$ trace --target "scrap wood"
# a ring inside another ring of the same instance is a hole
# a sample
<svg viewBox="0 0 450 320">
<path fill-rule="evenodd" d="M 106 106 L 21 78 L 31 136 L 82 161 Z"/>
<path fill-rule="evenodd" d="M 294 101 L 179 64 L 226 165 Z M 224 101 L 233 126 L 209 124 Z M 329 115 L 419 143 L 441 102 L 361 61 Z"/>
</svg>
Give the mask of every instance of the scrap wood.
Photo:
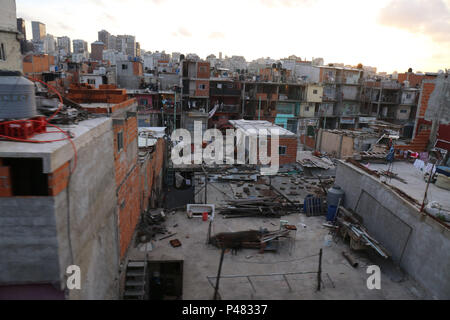
<svg viewBox="0 0 450 320">
<path fill-rule="evenodd" d="M 176 235 L 178 233 L 174 233 L 169 235 L 168 235 L 159 239 L 158 241 L 162 241 L 163 240 L 171 237 Z"/>
<path fill-rule="evenodd" d="M 392 172 L 388 171 L 383 171 L 380 173 L 384 176 L 398 180 L 403 183 L 406 184 L 408 183 L 402 178 L 401 178 L 396 174 Z"/>
<path fill-rule="evenodd" d="M 379 255 L 387 259 L 390 255 L 386 249 L 377 241 L 373 237 L 369 235 L 365 228 L 358 224 L 354 224 L 346 222 L 340 223 L 344 226 L 351 238 L 366 246 L 372 247 Z"/>
<path fill-rule="evenodd" d="M 361 169 L 371 175 L 376 177 L 380 178 L 381 176 L 378 172 L 374 171 L 371 170 L 366 167 L 357 161 L 352 158 L 347 158 L 346 162 L 350 163 L 355 166 Z"/>
</svg>

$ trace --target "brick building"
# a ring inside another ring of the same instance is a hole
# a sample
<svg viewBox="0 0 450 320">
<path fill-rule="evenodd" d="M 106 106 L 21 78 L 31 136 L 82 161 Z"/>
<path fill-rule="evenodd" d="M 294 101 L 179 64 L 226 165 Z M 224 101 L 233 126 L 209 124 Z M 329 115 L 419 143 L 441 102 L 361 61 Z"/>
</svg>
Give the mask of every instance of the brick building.
<svg viewBox="0 0 450 320">
<path fill-rule="evenodd" d="M 250 158 L 256 154 L 257 154 L 257 162 L 260 163 L 259 150 L 261 143 L 258 138 L 257 146 L 252 146 L 249 139 L 252 135 L 258 134 L 259 130 L 267 130 L 268 134 L 267 139 L 267 156 L 272 156 L 271 142 L 272 130 L 277 130 L 279 138 L 279 165 L 294 163 L 297 161 L 298 140 L 295 134 L 283 128 L 273 124 L 268 121 L 236 120 L 229 120 L 230 123 L 235 129 L 244 133 L 245 138 L 237 142 L 238 146 L 241 143 L 245 145 L 246 154 L 246 158 Z"/>
<path fill-rule="evenodd" d="M 164 161 L 165 141 L 159 138 L 152 151 L 142 152 L 138 149 L 137 104 L 135 99 L 129 99 L 124 91 L 107 85 L 97 90 L 89 86 L 72 86 L 67 97 L 95 116 L 91 119 L 82 121 L 75 125 L 61 126 L 62 130 L 70 130 L 76 151 L 67 140 L 39 144 L 4 141 L 0 141 L 0 296 L 8 298 L 25 295 L 31 298 L 74 299 L 117 299 L 119 294 L 120 261 L 124 261 L 142 212 L 155 203 L 161 185 Z M 69 265 L 78 265 L 81 270 L 81 283 L 85 284 L 81 290 L 66 290 L 66 270 Z M 44 133 L 33 136 L 34 140 L 58 139 L 58 134 Z"/>
</svg>

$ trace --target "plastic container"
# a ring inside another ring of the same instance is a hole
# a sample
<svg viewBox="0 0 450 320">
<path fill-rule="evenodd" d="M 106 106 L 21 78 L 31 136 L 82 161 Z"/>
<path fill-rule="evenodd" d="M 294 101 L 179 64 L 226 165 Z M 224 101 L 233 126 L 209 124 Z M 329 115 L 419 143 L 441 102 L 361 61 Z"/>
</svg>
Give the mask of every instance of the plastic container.
<svg viewBox="0 0 450 320">
<path fill-rule="evenodd" d="M 327 205 L 329 206 L 333 206 L 337 207 L 339 204 L 339 200 L 342 200 L 341 203 L 342 206 L 345 198 L 345 192 L 338 186 L 336 185 L 334 186 L 328 190 L 327 199 Z"/>
<path fill-rule="evenodd" d="M 332 206 L 328 206 L 327 219 L 327 221 L 331 222 L 334 221 L 337 213 L 337 206 L 330 205 Z"/>
<path fill-rule="evenodd" d="M 26 119 L 35 117 L 37 115 L 34 83 L 22 76 L 20 72 L 4 71 L 0 71 L 0 119 Z"/>
</svg>

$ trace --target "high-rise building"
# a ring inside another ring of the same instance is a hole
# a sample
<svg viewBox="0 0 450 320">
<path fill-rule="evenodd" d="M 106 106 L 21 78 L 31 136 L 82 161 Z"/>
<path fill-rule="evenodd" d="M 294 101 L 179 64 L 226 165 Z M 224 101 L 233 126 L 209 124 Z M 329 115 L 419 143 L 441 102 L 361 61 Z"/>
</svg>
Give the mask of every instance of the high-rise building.
<svg viewBox="0 0 450 320">
<path fill-rule="evenodd" d="M 71 41 L 69 37 L 65 36 L 61 37 L 58 37 L 57 40 L 57 50 L 59 54 L 65 56 L 71 54 Z"/>
<path fill-rule="evenodd" d="M 32 21 L 32 28 L 33 40 L 38 41 L 43 39 L 46 35 L 46 25 L 40 22 L 36 21 Z"/>
<path fill-rule="evenodd" d="M 117 36 L 116 38 L 115 36 L 115 50 L 116 50 L 121 53 L 125 54 L 126 50 L 126 39 L 121 36 Z"/>
<path fill-rule="evenodd" d="M 22 34 L 23 34 L 25 42 L 26 40 L 26 31 L 25 20 L 21 18 L 18 18 L 17 21 L 17 31 Z"/>
<path fill-rule="evenodd" d="M 78 59 L 81 56 L 87 59 L 89 58 L 88 44 L 86 41 L 78 39 L 72 41 L 73 45 L 73 53 L 77 55 Z M 72 59 L 73 57 L 75 55 L 72 55 Z"/>
<path fill-rule="evenodd" d="M 41 40 L 43 41 L 44 49 L 44 53 L 49 54 L 55 55 L 57 50 L 56 41 L 53 35 L 49 34 L 48 34 Z"/>
<path fill-rule="evenodd" d="M 136 57 L 140 57 L 141 56 L 141 52 L 140 43 L 138 42 L 136 42 L 136 51 L 135 55 Z"/>
<path fill-rule="evenodd" d="M 111 35 L 108 31 L 104 30 L 102 30 L 98 32 L 98 42 L 102 42 L 105 46 L 106 48 L 104 49 L 114 49 L 109 47 L 109 38 Z"/>
<path fill-rule="evenodd" d="M 136 43 L 135 36 L 127 35 L 118 35 L 117 38 L 117 45 L 116 50 L 117 50 L 126 54 L 127 55 L 131 56 L 135 56 L 136 54 Z"/>
<path fill-rule="evenodd" d="M 99 61 L 103 60 L 103 52 L 105 49 L 105 45 L 104 43 L 100 41 L 97 41 L 91 44 L 91 53 L 90 57 L 92 60 L 96 60 Z"/>
<path fill-rule="evenodd" d="M 17 21 L 17 30 L 21 35 L 22 33 L 22 38 L 20 41 L 21 53 L 24 54 L 25 54 L 27 47 L 26 31 L 25 20 L 21 18 L 18 18 Z"/>
<path fill-rule="evenodd" d="M 117 39 L 116 36 L 112 35 L 109 35 L 108 38 L 107 45 L 105 42 L 105 46 L 106 45 L 108 49 L 112 50 L 116 50 L 116 43 Z"/>
</svg>

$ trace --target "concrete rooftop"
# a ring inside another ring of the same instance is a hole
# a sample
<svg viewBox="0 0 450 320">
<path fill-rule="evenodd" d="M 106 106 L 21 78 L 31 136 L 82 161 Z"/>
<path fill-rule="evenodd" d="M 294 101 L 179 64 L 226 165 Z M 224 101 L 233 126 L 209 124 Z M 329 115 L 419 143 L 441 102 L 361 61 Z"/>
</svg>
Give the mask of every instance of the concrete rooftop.
<svg viewBox="0 0 450 320">
<path fill-rule="evenodd" d="M 73 158 L 74 152 L 69 140 L 47 143 L 28 143 L 8 141 L 0 141 L 0 158 L 43 158 L 43 169 L 44 173 L 48 173 L 52 172 L 71 159 Z M 58 125 L 61 129 L 74 135 L 73 140 L 78 150 L 93 138 L 102 134 L 112 128 L 111 119 L 104 117 L 82 121 L 77 124 L 69 125 Z M 47 126 L 47 131 L 53 132 L 34 135 L 30 140 L 43 141 L 64 139 L 68 137 L 65 134 L 61 133 L 55 128 L 51 126 Z"/>
<path fill-rule="evenodd" d="M 320 299 L 423 299 L 428 297 L 424 290 L 414 281 L 410 279 L 391 263 L 371 253 L 351 253 L 359 262 L 359 268 L 353 269 L 342 255 L 343 251 L 350 252 L 349 245 L 338 238 L 328 246 L 324 240 L 330 231 L 322 224 L 326 222 L 325 216 L 307 217 L 301 213 L 280 218 L 298 227 L 294 244 L 287 242 L 275 253 L 259 254 L 259 250 L 243 249 L 233 256 L 230 251 L 225 255 L 222 272 L 222 276 L 237 275 L 259 275 L 306 272 L 304 274 L 287 276 L 288 284 L 282 276 L 258 277 L 251 278 L 254 289 L 246 278 L 221 278 L 219 293 L 223 299 L 253 299 L 282 300 Z M 217 275 L 221 250 L 206 244 L 209 223 L 197 218 L 188 219 L 185 211 L 179 211 L 169 215 L 165 224 L 170 233 L 178 233 L 172 237 L 161 241 L 152 241 L 152 251 L 140 251 L 139 247 L 130 250 L 128 258 L 132 260 L 148 259 L 152 261 L 184 260 L 183 286 L 183 299 L 204 300 L 212 300 L 214 289 L 207 277 L 213 277 Z M 223 232 L 230 232 L 265 229 L 272 231 L 280 229 L 280 219 L 262 218 L 245 218 L 225 219 L 217 212 L 213 224 L 212 235 Z M 208 203 L 220 205 L 229 197 L 233 198 L 233 183 L 211 181 L 208 185 Z M 369 290 L 365 284 L 369 275 L 366 272 L 367 266 L 372 264 L 379 265 L 382 271 L 382 290 Z M 323 247 L 322 281 L 323 285 L 321 292 L 316 291 L 317 282 L 318 254 Z M 286 183 L 290 188 L 291 177 L 275 177 L 272 184 L 280 186 Z M 178 238 L 182 243 L 182 247 L 174 248 L 168 242 Z M 298 196 L 290 199 L 300 201 L 308 191 L 303 189 Z"/>
<path fill-rule="evenodd" d="M 424 179 L 424 173 L 416 168 L 411 163 L 404 161 L 398 161 L 394 163 L 392 171 L 407 182 L 406 184 L 396 179 L 390 179 L 386 177 L 381 177 L 381 181 L 386 181 L 387 183 L 396 187 L 411 197 L 415 199 L 420 203 L 423 201 L 427 184 L 427 183 Z M 430 184 L 427 197 L 429 201 L 437 201 L 445 208 L 450 209 L 450 195 L 449 191 L 438 187 L 434 184 Z M 379 171 L 388 171 L 388 164 L 384 164 L 370 163 L 369 169 Z"/>
</svg>

